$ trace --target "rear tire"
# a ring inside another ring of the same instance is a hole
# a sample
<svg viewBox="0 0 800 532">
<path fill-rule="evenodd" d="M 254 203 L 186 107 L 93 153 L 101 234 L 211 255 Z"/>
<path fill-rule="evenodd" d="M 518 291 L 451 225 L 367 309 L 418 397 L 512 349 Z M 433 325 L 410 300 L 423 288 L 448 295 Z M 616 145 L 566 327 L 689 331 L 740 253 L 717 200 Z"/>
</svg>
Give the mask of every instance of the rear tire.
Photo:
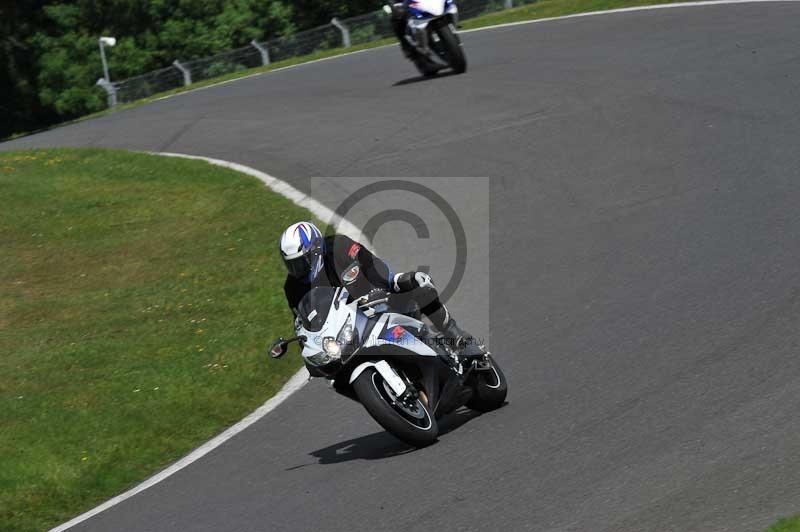
<svg viewBox="0 0 800 532">
<path fill-rule="evenodd" d="M 486 355 L 491 364 L 491 370 L 484 370 L 477 372 L 473 395 L 466 405 L 471 409 L 482 412 L 486 412 L 497 409 L 504 404 L 507 394 L 507 381 L 501 369 L 490 355 Z"/>
<path fill-rule="evenodd" d="M 399 439 L 415 447 L 424 447 L 435 442 L 438 435 L 438 426 L 428 407 L 418 398 L 415 407 L 417 417 L 401 406 L 392 404 L 394 394 L 390 390 L 377 370 L 373 366 L 365 369 L 353 383 L 353 387 L 359 400 L 371 416 L 386 430 Z"/>
<path fill-rule="evenodd" d="M 440 26 L 435 30 L 441 41 L 447 57 L 444 58 L 456 74 L 460 74 L 465 72 L 467 68 L 467 63 L 460 39 L 454 32 L 452 25 L 448 23 Z"/>
</svg>

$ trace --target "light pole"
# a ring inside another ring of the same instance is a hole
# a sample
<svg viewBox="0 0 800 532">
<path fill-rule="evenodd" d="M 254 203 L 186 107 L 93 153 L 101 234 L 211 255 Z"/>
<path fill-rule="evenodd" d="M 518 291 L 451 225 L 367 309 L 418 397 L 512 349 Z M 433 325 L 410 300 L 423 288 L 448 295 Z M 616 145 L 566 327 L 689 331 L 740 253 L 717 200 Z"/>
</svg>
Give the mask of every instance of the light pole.
<svg viewBox="0 0 800 532">
<path fill-rule="evenodd" d="M 107 62 L 105 52 L 104 50 L 105 46 L 113 47 L 116 43 L 116 39 L 113 37 L 99 37 L 99 45 L 104 75 L 106 82 L 110 83 L 110 79 L 109 75 Z"/>
</svg>

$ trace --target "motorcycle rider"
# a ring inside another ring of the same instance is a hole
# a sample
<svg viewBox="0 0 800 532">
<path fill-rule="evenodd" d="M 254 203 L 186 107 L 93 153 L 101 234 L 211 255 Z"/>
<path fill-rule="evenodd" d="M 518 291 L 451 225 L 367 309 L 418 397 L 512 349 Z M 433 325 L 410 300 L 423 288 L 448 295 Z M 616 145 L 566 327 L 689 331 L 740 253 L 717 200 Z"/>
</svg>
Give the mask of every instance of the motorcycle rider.
<svg viewBox="0 0 800 532">
<path fill-rule="evenodd" d="M 424 272 L 393 273 L 386 263 L 362 245 L 346 236 L 338 234 L 324 237 L 319 229 L 311 222 L 303 221 L 290 225 L 282 234 L 279 241 L 280 255 L 289 271 L 283 288 L 288 304 L 294 314 L 298 315 L 297 307 L 304 296 L 313 288 L 319 286 L 346 287 L 351 296 L 358 298 L 368 296 L 372 290 L 381 289 L 390 292 L 390 305 L 402 307 L 409 299 L 417 304 L 421 311 L 444 336 L 460 356 L 469 357 L 482 355 L 484 351 L 475 341 L 473 337 L 459 327 L 439 298 L 438 292 L 430 276 Z"/>
<path fill-rule="evenodd" d="M 391 22 L 393 30 L 400 42 L 401 48 L 404 54 L 407 58 L 411 58 L 413 48 L 408 42 L 405 37 L 405 31 L 408 15 L 408 6 L 409 0 L 404 0 L 404 1 L 391 4 Z"/>
</svg>

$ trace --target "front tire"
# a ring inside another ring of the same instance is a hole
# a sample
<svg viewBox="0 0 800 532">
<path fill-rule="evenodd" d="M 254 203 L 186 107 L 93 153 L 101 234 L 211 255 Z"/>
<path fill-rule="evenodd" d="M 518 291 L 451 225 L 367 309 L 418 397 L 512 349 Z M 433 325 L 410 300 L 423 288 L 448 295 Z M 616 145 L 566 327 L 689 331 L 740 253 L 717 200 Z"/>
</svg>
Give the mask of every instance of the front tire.
<svg viewBox="0 0 800 532">
<path fill-rule="evenodd" d="M 449 23 L 441 25 L 435 30 L 439 37 L 443 46 L 446 57 L 442 57 L 450 66 L 457 75 L 466 72 L 467 66 L 466 58 L 462 46 L 460 39 L 454 31 L 453 25 Z"/>
<path fill-rule="evenodd" d="M 399 439 L 415 447 L 424 447 L 435 442 L 438 435 L 438 426 L 427 405 L 423 403 L 421 399 L 417 399 L 415 404 L 410 407 L 400 404 L 391 389 L 385 382 L 378 371 L 373 366 L 365 369 L 353 383 L 353 387 L 359 400 L 371 416 L 386 430 Z"/>
<path fill-rule="evenodd" d="M 474 387 L 474 393 L 466 405 L 475 411 L 486 412 L 497 409 L 504 404 L 507 394 L 507 381 L 502 371 L 499 366 L 490 355 L 487 355 L 487 359 L 490 365 L 490 369 L 478 371 L 476 377 L 476 381 Z"/>
</svg>

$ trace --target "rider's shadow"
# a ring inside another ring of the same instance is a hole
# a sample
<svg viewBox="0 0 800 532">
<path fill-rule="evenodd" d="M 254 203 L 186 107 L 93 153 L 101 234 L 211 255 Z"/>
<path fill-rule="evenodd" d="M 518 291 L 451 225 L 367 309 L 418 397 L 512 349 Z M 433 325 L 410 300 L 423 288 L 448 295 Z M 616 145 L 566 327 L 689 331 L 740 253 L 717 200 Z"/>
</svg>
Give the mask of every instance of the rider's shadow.
<svg viewBox="0 0 800 532">
<path fill-rule="evenodd" d="M 311 452 L 310 455 L 318 458 L 318 464 L 331 464 L 344 462 L 352 460 L 368 460 L 383 459 L 408 453 L 417 449 L 400 441 L 385 431 L 375 433 L 342 442 Z M 466 408 L 461 408 L 439 420 L 439 436 L 443 436 L 481 414 Z"/>
<path fill-rule="evenodd" d="M 427 76 L 421 75 L 404 79 L 396 82 L 391 85 L 396 87 L 415 83 L 433 81 L 437 79 L 441 79 L 458 74 L 450 70 L 446 70 L 433 76 Z"/>
</svg>

